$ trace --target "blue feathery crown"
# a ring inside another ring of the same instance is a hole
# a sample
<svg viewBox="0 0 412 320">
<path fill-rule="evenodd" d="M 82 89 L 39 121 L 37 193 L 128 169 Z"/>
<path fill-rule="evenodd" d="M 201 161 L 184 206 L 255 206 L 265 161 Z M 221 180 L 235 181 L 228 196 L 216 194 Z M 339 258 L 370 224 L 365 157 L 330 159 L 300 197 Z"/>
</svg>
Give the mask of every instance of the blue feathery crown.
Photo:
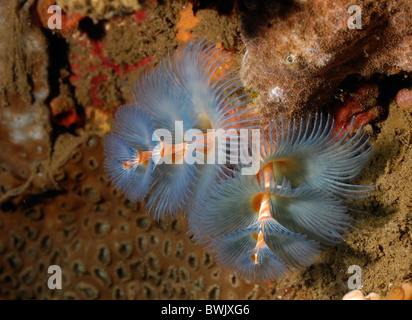
<svg viewBox="0 0 412 320">
<path fill-rule="evenodd" d="M 196 239 L 214 253 L 218 261 L 225 267 L 230 267 L 241 276 L 253 281 L 270 281 L 282 276 L 287 270 L 295 270 L 312 264 L 322 248 L 338 243 L 350 228 L 353 220 L 347 211 L 350 200 L 367 196 L 374 186 L 350 184 L 351 180 L 359 174 L 368 160 L 372 148 L 367 148 L 368 140 L 360 130 L 349 138 L 349 130 L 333 135 L 334 121 L 329 117 L 318 116 L 285 124 L 280 116 L 280 124 L 274 120 L 264 129 L 259 126 L 259 141 L 260 153 L 256 155 L 259 165 L 255 173 L 250 175 L 242 175 L 242 164 L 229 165 L 224 161 L 205 161 L 203 156 L 225 151 L 225 160 L 239 160 L 237 146 L 229 142 L 233 135 L 216 144 L 207 134 L 211 131 L 225 131 L 257 128 L 254 108 L 248 107 L 250 101 L 245 94 L 237 94 L 242 88 L 239 78 L 228 73 L 215 81 L 213 77 L 226 58 L 222 51 L 204 41 L 196 42 L 192 41 L 161 62 L 156 70 L 144 74 L 136 84 L 133 103 L 120 107 L 114 116 L 112 131 L 105 138 L 105 170 L 112 184 L 132 201 L 146 200 L 147 211 L 156 218 L 175 216 L 181 211 L 188 217 L 190 229 Z M 246 147 L 249 153 L 251 147 L 249 141 Z"/>
</svg>

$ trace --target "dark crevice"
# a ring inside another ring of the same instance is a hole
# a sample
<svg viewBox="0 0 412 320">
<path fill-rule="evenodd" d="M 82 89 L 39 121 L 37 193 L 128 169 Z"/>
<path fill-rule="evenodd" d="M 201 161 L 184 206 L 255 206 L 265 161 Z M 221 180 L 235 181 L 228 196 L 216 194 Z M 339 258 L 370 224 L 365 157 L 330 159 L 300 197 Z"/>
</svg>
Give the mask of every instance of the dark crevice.
<svg viewBox="0 0 412 320">
<path fill-rule="evenodd" d="M 4 212 L 14 212 L 16 211 L 18 207 L 17 206 L 12 200 L 10 200 L 3 202 L 1 205 L 1 210 Z"/>
<path fill-rule="evenodd" d="M 105 35 L 105 30 L 104 26 L 106 21 L 102 20 L 95 24 L 91 18 L 87 17 L 85 17 L 80 21 L 78 26 L 79 30 L 87 34 L 90 39 L 92 40 L 99 41 L 103 39 Z"/>
<path fill-rule="evenodd" d="M 65 68 L 69 68 L 69 64 L 68 57 L 69 48 L 67 43 L 64 38 L 47 30 L 44 32 L 48 45 L 48 55 L 49 59 L 48 74 L 48 78 L 50 93 L 46 101 L 48 105 L 52 99 L 59 95 L 60 91 L 60 70 Z"/>
<path fill-rule="evenodd" d="M 365 83 L 375 83 L 378 87 L 378 95 L 376 99 L 376 106 L 380 107 L 379 117 L 372 122 L 375 123 L 385 120 L 387 118 L 389 111 L 388 106 L 393 99 L 395 99 L 397 93 L 404 88 L 412 87 L 412 77 L 407 72 L 401 72 L 395 75 L 387 76 L 380 74 L 375 74 L 368 78 L 363 77 L 358 74 L 352 74 L 348 76 L 342 81 L 334 92 L 331 99 L 326 103 L 324 108 L 322 108 L 322 112 L 330 112 L 337 104 L 347 100 L 351 95 Z"/>
<path fill-rule="evenodd" d="M 401 72 L 392 76 L 384 77 L 380 83 L 380 90 L 378 100 L 379 105 L 386 106 L 394 99 L 399 91 L 404 88 L 412 87 L 412 76 L 405 72 Z"/>
<path fill-rule="evenodd" d="M 18 205 L 20 207 L 24 209 L 28 209 L 33 207 L 36 205 L 44 203 L 46 199 L 51 199 L 56 197 L 57 196 L 67 193 L 67 191 L 63 190 L 50 190 L 43 193 L 39 194 L 28 195 L 24 197 Z"/>
<path fill-rule="evenodd" d="M 75 89 L 70 82 L 68 77 L 63 77 L 61 71 L 66 69 L 68 74 L 71 73 L 69 61 L 69 46 L 65 39 L 58 34 L 52 33 L 50 30 L 42 28 L 48 44 L 48 56 L 49 60 L 48 71 L 49 95 L 46 100 L 45 103 L 50 106 L 51 101 L 60 95 L 60 86 L 63 84 L 69 88 L 70 96 L 74 100 L 76 113 L 84 120 L 84 110 L 77 102 L 75 96 Z M 62 114 L 56 115 L 56 119 L 51 118 L 52 131 L 51 134 L 51 141 L 53 145 L 59 135 L 63 133 L 68 132 L 74 135 L 77 128 L 84 126 L 84 123 L 76 123 L 67 128 L 67 127 L 59 125 L 55 120 L 59 117 L 65 117 L 64 111 Z"/>
</svg>

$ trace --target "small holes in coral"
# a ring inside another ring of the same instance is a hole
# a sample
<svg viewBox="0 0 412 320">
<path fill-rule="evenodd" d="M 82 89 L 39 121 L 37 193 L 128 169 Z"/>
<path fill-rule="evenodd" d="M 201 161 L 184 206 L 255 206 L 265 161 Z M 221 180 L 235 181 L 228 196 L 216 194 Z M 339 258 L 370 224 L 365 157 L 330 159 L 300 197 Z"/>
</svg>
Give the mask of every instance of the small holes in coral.
<svg viewBox="0 0 412 320">
<path fill-rule="evenodd" d="M 192 234 L 189 238 L 189 240 L 190 244 L 195 245 L 197 245 L 197 241 L 195 239 L 193 235 Z"/>
<path fill-rule="evenodd" d="M 94 157 L 90 157 L 87 162 L 88 167 L 92 170 L 94 170 L 98 168 L 99 167 L 99 163 L 98 162 Z"/>
<path fill-rule="evenodd" d="M 218 300 L 220 299 L 221 287 L 218 285 L 217 284 L 210 286 L 207 290 L 207 294 L 206 298 L 210 300 Z"/>
<path fill-rule="evenodd" d="M 9 174 L 10 172 L 9 168 L 3 163 L 1 164 L 0 165 L 0 173 L 2 173 Z"/>
<path fill-rule="evenodd" d="M 152 270 L 148 270 L 148 280 L 150 280 L 150 282 L 157 286 L 159 286 L 160 283 L 162 278 L 161 276 L 161 272 L 156 272 Z"/>
<path fill-rule="evenodd" d="M 118 279 L 121 281 L 125 282 L 130 280 L 131 278 L 131 274 L 129 270 L 128 269 L 129 267 L 121 262 L 119 262 L 116 267 L 115 269 L 115 273 Z"/>
<path fill-rule="evenodd" d="M 118 253 L 121 258 L 128 258 L 131 256 L 133 247 L 131 243 L 128 241 L 123 241 L 121 242 L 116 242 L 115 245 L 116 249 Z"/>
<path fill-rule="evenodd" d="M 127 293 L 128 299 L 135 300 L 137 299 L 137 296 L 139 292 L 139 288 L 138 285 L 134 284 L 130 284 L 127 289 Z"/>
<path fill-rule="evenodd" d="M 124 300 L 126 297 L 123 288 L 119 286 L 115 286 L 113 289 L 112 294 L 113 299 L 116 300 Z"/>
<path fill-rule="evenodd" d="M 182 267 L 180 267 L 179 271 L 179 275 L 180 279 L 184 282 L 190 282 L 191 280 L 190 274 L 187 270 L 186 268 Z"/>
<path fill-rule="evenodd" d="M 78 170 L 75 171 L 71 173 L 71 177 L 73 180 L 80 181 L 84 180 L 86 176 L 82 171 Z"/>
<path fill-rule="evenodd" d="M 70 158 L 74 163 L 78 163 L 82 158 L 82 154 L 79 150 L 75 150 L 72 154 Z"/>
<path fill-rule="evenodd" d="M 90 284 L 80 281 L 76 286 L 76 290 L 85 298 L 90 300 L 94 300 L 99 298 L 99 292 L 97 288 Z"/>
<path fill-rule="evenodd" d="M 147 267 L 143 260 L 141 259 L 137 259 L 136 261 L 131 264 L 133 269 L 137 274 L 139 279 L 141 280 L 145 280 L 147 277 Z"/>
<path fill-rule="evenodd" d="M 5 284 L 3 285 L 7 286 L 14 288 L 17 288 L 19 286 L 19 282 L 14 276 L 7 274 L 6 274 L 1 277 L 0 278 L 0 283 Z"/>
<path fill-rule="evenodd" d="M 77 227 L 76 225 L 72 225 L 70 226 L 64 227 L 62 230 L 64 239 L 66 240 L 70 240 L 71 239 L 76 235 L 77 231 Z"/>
<path fill-rule="evenodd" d="M 51 251 L 52 241 L 50 236 L 46 235 L 47 236 L 44 236 L 40 243 L 40 247 L 45 253 L 49 253 Z"/>
<path fill-rule="evenodd" d="M 198 277 L 200 278 L 195 279 L 194 284 L 194 288 L 199 291 L 202 291 L 203 292 L 205 284 L 205 282 L 203 276 Z"/>
<path fill-rule="evenodd" d="M 45 271 L 45 266 L 43 262 L 40 262 L 38 265 L 38 270 L 41 274 L 42 273 Z"/>
<path fill-rule="evenodd" d="M 171 299 L 173 296 L 173 291 L 171 286 L 169 282 L 167 282 L 165 281 L 161 283 L 160 288 L 160 293 L 161 291 L 162 298 L 167 299 Z"/>
<path fill-rule="evenodd" d="M 80 248 L 81 244 L 81 243 L 80 239 L 77 239 L 73 242 L 72 247 L 73 251 L 76 251 Z"/>
<path fill-rule="evenodd" d="M 123 202 L 123 205 L 127 208 L 133 211 L 138 211 L 140 207 L 140 204 L 137 202 L 133 202 L 127 199 L 126 198 Z"/>
<path fill-rule="evenodd" d="M 215 270 L 212 274 L 212 278 L 217 279 L 219 278 L 221 273 L 221 269 L 219 268 Z"/>
<path fill-rule="evenodd" d="M 93 270 L 93 276 L 106 287 L 110 287 L 112 282 L 111 278 L 107 272 L 103 269 L 98 267 L 94 267 Z"/>
<path fill-rule="evenodd" d="M 116 188 L 114 187 L 112 187 L 111 190 L 112 195 L 117 198 L 121 197 L 122 196 L 122 192 Z"/>
<path fill-rule="evenodd" d="M 170 265 L 167 270 L 166 277 L 168 279 L 171 281 L 176 283 L 179 282 L 179 278 L 177 270 L 175 266 L 171 265 Z"/>
<path fill-rule="evenodd" d="M 95 204 L 101 201 L 102 199 L 100 192 L 95 188 L 90 186 L 83 186 L 82 190 L 82 194 L 86 199 L 89 202 Z"/>
<path fill-rule="evenodd" d="M 75 260 L 71 265 L 71 270 L 73 274 L 73 275 L 77 277 L 82 276 L 86 274 L 86 268 L 83 262 L 79 260 Z"/>
<path fill-rule="evenodd" d="M 100 245 L 97 251 L 97 260 L 100 262 L 104 265 L 108 266 L 111 262 L 111 254 L 110 250 L 106 245 L 102 244 L 103 245 Z"/>
<path fill-rule="evenodd" d="M 27 180 L 31 173 L 31 171 L 27 168 L 22 167 L 18 172 L 19 178 L 22 180 Z"/>
<path fill-rule="evenodd" d="M 31 248 L 27 250 L 27 255 L 30 259 L 35 260 L 39 259 L 38 258 L 38 254 L 36 250 L 32 248 Z M 0 252 L 1 254 L 1 249 Z"/>
<path fill-rule="evenodd" d="M 158 295 L 156 290 L 154 287 L 147 283 L 144 283 L 142 286 L 142 290 L 143 294 L 146 299 L 153 300 L 158 299 Z"/>
<path fill-rule="evenodd" d="M 19 299 L 24 300 L 34 299 L 33 298 L 33 294 L 27 290 L 23 289 L 24 290 L 19 290 L 18 295 Z"/>
<path fill-rule="evenodd" d="M 110 184 L 109 183 L 108 179 L 104 176 L 103 177 L 102 175 L 98 177 L 98 179 L 102 184 L 106 185 Z"/>
<path fill-rule="evenodd" d="M 54 181 L 59 182 L 64 181 L 67 177 L 66 173 L 63 171 L 59 171 L 55 173 L 53 177 L 54 179 Z"/>
<path fill-rule="evenodd" d="M 74 292 L 70 291 L 67 291 L 63 293 L 63 299 L 68 300 L 79 300 L 79 298 Z"/>
<path fill-rule="evenodd" d="M 127 220 L 129 219 L 129 215 L 127 211 L 122 209 L 118 209 L 117 214 L 118 212 L 119 217 L 121 217 Z"/>
<path fill-rule="evenodd" d="M 63 287 L 67 288 L 70 284 L 70 278 L 65 269 L 62 269 L 62 287 Z"/>
<path fill-rule="evenodd" d="M 3 195 L 4 194 L 9 190 L 9 186 L 0 185 L 0 191 Z"/>
<path fill-rule="evenodd" d="M 175 256 L 180 260 L 182 260 L 184 256 L 184 246 L 182 242 L 183 241 L 178 241 L 176 244 L 176 251 Z"/>
<path fill-rule="evenodd" d="M 198 268 L 199 263 L 198 258 L 195 254 L 191 253 L 187 255 L 187 261 L 189 265 L 192 269 L 196 271 Z"/>
<path fill-rule="evenodd" d="M 92 211 L 102 216 L 107 214 L 108 210 L 106 206 L 105 205 L 97 204 L 99 205 L 94 205 Z"/>
<path fill-rule="evenodd" d="M 97 146 L 98 142 L 97 137 L 93 136 L 92 136 L 87 140 L 86 145 L 87 147 L 91 148 L 95 148 Z"/>
<path fill-rule="evenodd" d="M 44 291 L 45 291 L 43 287 L 44 286 L 39 286 L 36 288 L 36 292 L 39 297 L 43 297 L 44 295 Z"/>
<path fill-rule="evenodd" d="M 145 236 L 141 235 L 138 235 L 136 238 L 137 248 L 140 252 L 144 252 L 146 251 L 148 246 L 148 242 Z"/>
<path fill-rule="evenodd" d="M 152 222 L 151 221 L 147 216 L 138 216 L 136 220 L 137 227 L 145 231 L 148 231 L 151 227 Z"/>
<path fill-rule="evenodd" d="M 179 234 L 181 231 L 181 222 L 179 220 L 175 219 L 176 220 L 173 220 L 171 224 L 171 228 L 174 233 Z"/>
<path fill-rule="evenodd" d="M 103 236 L 108 233 L 111 229 L 111 227 L 109 223 L 102 221 L 100 221 L 95 224 L 94 229 L 95 234 L 99 236 Z"/>
<path fill-rule="evenodd" d="M 37 221 L 41 220 L 44 216 L 43 210 L 38 207 L 34 207 L 27 210 L 23 213 L 25 217 L 29 218 L 32 221 Z"/>
<path fill-rule="evenodd" d="M 295 59 L 294 55 L 290 55 L 286 57 L 286 61 L 289 63 L 293 63 Z"/>
<path fill-rule="evenodd" d="M 60 208 L 61 208 L 66 211 L 71 211 L 73 209 L 73 205 L 70 203 L 66 202 L 62 202 L 61 204 L 60 202 Z"/>
<path fill-rule="evenodd" d="M 65 223 L 72 222 L 75 218 L 76 217 L 72 214 L 60 214 L 56 217 L 63 223 Z"/>
<path fill-rule="evenodd" d="M 246 297 L 247 300 L 255 300 L 257 298 L 258 290 L 259 287 L 255 286 L 254 288 Z"/>
<path fill-rule="evenodd" d="M 160 220 L 156 221 L 156 226 L 163 231 L 167 231 L 168 229 L 169 221 L 168 221 L 165 219 L 158 219 Z"/>
<path fill-rule="evenodd" d="M 20 270 L 23 265 L 22 259 L 17 254 L 13 253 L 12 253 L 5 257 L 5 258 L 11 269 L 15 270 L 16 271 Z"/>
<path fill-rule="evenodd" d="M 159 240 L 156 234 L 152 233 L 154 234 L 151 234 L 150 238 L 150 242 L 152 246 L 157 246 L 159 242 Z"/>
<path fill-rule="evenodd" d="M 18 250 L 22 250 L 24 247 L 26 242 L 24 238 L 22 237 L 14 231 L 10 231 L 9 233 L 10 241 L 10 245 L 13 249 Z"/>
<path fill-rule="evenodd" d="M 21 272 L 20 277 L 22 282 L 26 285 L 32 285 L 35 280 L 37 276 L 36 272 L 35 271 L 32 267 L 27 267 L 26 269 Z"/>
<path fill-rule="evenodd" d="M 232 286 L 232 287 L 237 288 L 239 286 L 239 282 L 237 277 L 236 274 L 230 274 L 229 277 L 229 281 Z"/>
<path fill-rule="evenodd" d="M 162 246 L 162 252 L 165 257 L 169 257 L 171 252 L 171 243 L 170 239 L 165 239 Z"/>
<path fill-rule="evenodd" d="M 202 255 L 202 263 L 205 268 L 209 268 L 213 266 L 214 264 L 214 260 L 212 256 L 207 252 L 204 251 Z"/>
<path fill-rule="evenodd" d="M 54 251 L 51 257 L 50 261 L 50 265 L 60 265 L 61 256 L 61 252 L 60 249 L 58 249 Z"/>
<path fill-rule="evenodd" d="M 179 296 L 180 299 L 188 300 L 192 300 L 196 299 L 195 293 L 191 291 L 189 291 L 185 286 L 181 286 L 183 287 L 180 287 Z"/>
<path fill-rule="evenodd" d="M 145 259 L 148 266 L 151 270 L 157 273 L 161 271 L 161 268 L 160 263 L 157 257 L 152 253 L 151 253 L 147 255 Z"/>
</svg>

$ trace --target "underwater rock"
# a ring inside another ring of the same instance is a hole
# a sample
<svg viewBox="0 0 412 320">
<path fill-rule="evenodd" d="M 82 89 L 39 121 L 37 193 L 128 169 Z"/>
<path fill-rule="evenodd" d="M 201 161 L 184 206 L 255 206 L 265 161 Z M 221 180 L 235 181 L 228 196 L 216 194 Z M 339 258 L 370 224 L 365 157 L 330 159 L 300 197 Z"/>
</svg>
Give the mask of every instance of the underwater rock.
<svg viewBox="0 0 412 320">
<path fill-rule="evenodd" d="M 375 73 L 390 75 L 403 71 L 412 72 L 412 11 L 409 0 L 395 1 L 388 0 L 382 1 L 363 0 L 356 3 L 359 7 L 354 12 L 349 9 L 353 2 L 345 0 L 330 2 L 316 0 L 287 2 L 269 1 L 241 1 L 239 5 L 242 19 L 242 38 L 247 50 L 242 63 L 241 76 L 246 87 L 259 93 L 263 112 L 269 116 L 278 111 L 290 116 L 299 114 L 304 108 L 306 112 L 321 106 L 328 100 L 341 81 L 351 74 L 358 74 L 364 77 L 368 77 Z"/>
<path fill-rule="evenodd" d="M 0 81 L 0 147 L 2 151 L 0 157 L 0 201 L 19 194 L 31 186 L 41 189 L 47 184 L 45 177 L 46 166 L 44 164 L 51 150 L 50 134 L 49 111 L 45 102 L 49 94 L 48 73 L 47 65 L 43 62 L 48 55 L 45 37 L 39 29 L 35 28 L 31 13 L 33 2 L 26 2 L 20 6 L 16 1 L 0 3 L 0 27 L 2 31 L 0 35 L 0 67 L 2 74 Z"/>
</svg>

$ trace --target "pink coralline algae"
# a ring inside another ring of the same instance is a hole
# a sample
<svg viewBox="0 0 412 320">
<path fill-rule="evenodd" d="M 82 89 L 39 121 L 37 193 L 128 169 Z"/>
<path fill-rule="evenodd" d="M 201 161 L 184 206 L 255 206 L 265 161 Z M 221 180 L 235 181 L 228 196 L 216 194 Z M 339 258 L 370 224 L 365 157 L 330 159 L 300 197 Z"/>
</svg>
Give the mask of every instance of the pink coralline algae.
<svg viewBox="0 0 412 320">
<path fill-rule="evenodd" d="M 305 108 L 312 110 L 320 107 L 330 99 L 338 86 L 348 75 L 355 74 L 367 78 L 376 73 L 387 75 L 412 71 L 412 7 L 409 0 L 385 0 L 381 1 L 365 0 L 357 1 L 355 7 L 350 8 L 355 2 L 346 0 L 328 1 L 292 1 L 289 5 L 276 1 L 246 1 L 239 3 L 242 14 L 242 38 L 246 48 L 241 71 L 242 80 L 246 87 L 259 93 L 259 100 L 262 104 L 262 111 L 269 116 L 276 111 L 290 116 L 298 114 Z M 360 20 L 354 20 L 360 14 Z"/>
<path fill-rule="evenodd" d="M 106 69 L 110 71 L 114 71 L 117 75 L 121 77 L 133 71 L 146 65 L 147 63 L 152 62 L 152 57 L 150 56 L 144 58 L 134 64 L 117 64 L 110 58 L 104 55 L 104 42 L 91 40 L 92 41 L 80 40 L 79 43 L 82 47 L 86 48 L 86 56 L 90 57 L 90 56 L 94 57 L 93 62 L 87 68 L 86 72 L 92 72 L 96 70 L 102 70 Z M 91 78 L 89 93 L 92 104 L 98 107 L 104 107 L 104 102 L 98 97 L 102 84 L 108 81 L 107 75 L 103 73 L 99 73 Z M 70 78 L 71 82 L 77 87 L 77 81 L 83 77 L 85 71 L 80 68 L 79 64 L 84 58 L 84 56 L 78 55 L 73 55 L 70 59 L 71 66 L 73 75 Z"/>
<path fill-rule="evenodd" d="M 412 108 L 412 89 L 408 89 L 406 88 L 399 91 L 396 96 L 396 101 L 400 108 L 404 110 L 411 110 Z"/>
</svg>

